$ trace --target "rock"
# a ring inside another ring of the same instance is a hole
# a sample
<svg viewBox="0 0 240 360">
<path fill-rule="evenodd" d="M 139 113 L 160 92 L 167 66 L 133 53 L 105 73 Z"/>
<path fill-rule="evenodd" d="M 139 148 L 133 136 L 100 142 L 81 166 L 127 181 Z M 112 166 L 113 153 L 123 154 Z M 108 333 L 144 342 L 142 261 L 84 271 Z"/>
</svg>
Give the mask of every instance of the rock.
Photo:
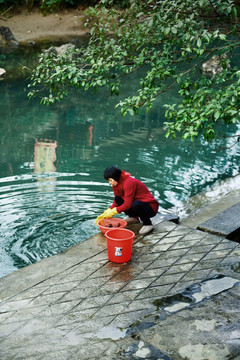
<svg viewBox="0 0 240 360">
<path fill-rule="evenodd" d="M 0 26 L 0 42 L 7 43 L 8 45 L 12 45 L 16 46 L 19 45 L 19 42 L 17 41 L 9 28 L 4 26 Z"/>
<path fill-rule="evenodd" d="M 68 44 L 64 44 L 58 47 L 54 46 L 52 46 L 48 49 L 45 51 L 48 53 L 54 52 L 55 54 L 59 56 L 63 56 L 67 52 L 70 50 L 74 50 L 75 49 L 75 45 L 70 43 L 66 43 Z"/>
<path fill-rule="evenodd" d="M 82 43 L 80 39 L 79 38 L 75 38 L 71 40 L 71 44 L 72 44 L 78 49 L 80 49 L 82 47 Z"/>
<path fill-rule="evenodd" d="M 75 49 L 75 45 L 74 45 L 70 43 L 66 43 L 68 44 L 64 44 L 58 47 L 55 47 L 55 49 L 57 53 L 57 55 L 61 56 L 63 55 L 70 50 L 71 50 Z"/>
<path fill-rule="evenodd" d="M 2 68 L 0 68 L 0 79 L 1 79 L 5 76 L 6 72 L 6 70 Z"/>
<path fill-rule="evenodd" d="M 206 62 L 202 64 L 202 71 L 204 75 L 213 76 L 214 76 L 217 74 L 222 72 L 223 70 L 222 62 L 227 60 L 227 56 L 228 55 L 224 54 L 220 56 L 216 55 L 212 56 L 213 57 Z M 226 63 L 226 67 L 230 69 L 230 65 L 227 61 Z"/>
</svg>

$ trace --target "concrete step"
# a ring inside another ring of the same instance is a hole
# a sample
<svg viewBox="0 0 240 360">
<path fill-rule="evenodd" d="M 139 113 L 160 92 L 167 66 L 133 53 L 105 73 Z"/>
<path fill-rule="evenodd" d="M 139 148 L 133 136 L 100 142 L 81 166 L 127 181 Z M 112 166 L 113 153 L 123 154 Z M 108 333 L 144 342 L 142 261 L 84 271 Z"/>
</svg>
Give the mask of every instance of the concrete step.
<svg viewBox="0 0 240 360">
<path fill-rule="evenodd" d="M 219 213 L 213 217 L 197 226 L 197 229 L 200 230 L 211 233 L 219 236 L 223 236 L 229 239 L 236 239 L 240 234 L 240 202 L 225 210 Z"/>
</svg>

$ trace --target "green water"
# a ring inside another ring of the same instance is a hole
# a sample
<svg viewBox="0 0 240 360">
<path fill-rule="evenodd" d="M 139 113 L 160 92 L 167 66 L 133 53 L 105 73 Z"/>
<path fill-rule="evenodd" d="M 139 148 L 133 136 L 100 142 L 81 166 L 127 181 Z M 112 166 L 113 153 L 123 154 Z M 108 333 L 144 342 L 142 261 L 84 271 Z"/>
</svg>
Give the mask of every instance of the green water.
<svg viewBox="0 0 240 360">
<path fill-rule="evenodd" d="M 98 230 L 94 224 L 94 219 L 111 204 L 113 197 L 111 188 L 103 177 L 103 170 L 110 165 L 116 165 L 130 172 L 146 184 L 160 203 L 160 212 L 173 208 L 177 214 L 187 199 L 215 183 L 238 172 L 239 145 L 227 150 L 219 149 L 218 142 L 208 146 L 201 138 L 194 143 L 189 141 L 165 139 L 163 131 L 163 113 L 162 106 L 166 100 L 171 101 L 177 95 L 172 92 L 162 97 L 149 115 L 142 114 L 138 116 L 123 118 L 120 113 L 113 108 L 118 99 L 110 97 L 106 91 L 95 93 L 86 93 L 75 91 L 63 102 L 50 107 L 41 106 L 38 100 L 27 100 L 27 80 L 2 80 L 0 84 L 0 133 L 1 147 L 0 172 L 0 277 L 8 274 L 17 269 L 59 252 L 97 233 Z M 130 93 L 134 88 L 137 78 L 132 78 L 123 89 L 124 94 Z M 227 139 L 223 145 L 231 145 L 234 139 Z M 236 126 L 234 133 L 238 130 Z"/>
</svg>

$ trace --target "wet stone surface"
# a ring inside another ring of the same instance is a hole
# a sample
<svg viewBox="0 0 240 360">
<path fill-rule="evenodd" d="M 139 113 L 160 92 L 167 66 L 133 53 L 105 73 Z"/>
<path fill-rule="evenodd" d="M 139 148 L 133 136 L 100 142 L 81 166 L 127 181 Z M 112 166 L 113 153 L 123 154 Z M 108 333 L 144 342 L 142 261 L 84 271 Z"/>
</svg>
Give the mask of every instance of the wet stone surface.
<svg viewBox="0 0 240 360">
<path fill-rule="evenodd" d="M 207 360 L 236 359 L 240 356 L 240 316 L 239 303 L 240 297 L 239 244 L 232 241 L 160 219 L 152 233 L 143 238 L 138 235 L 139 224 L 130 228 L 137 234 L 134 242 L 131 262 L 116 265 L 108 260 L 105 236 L 99 234 L 73 247 L 62 253 L 20 270 L 0 280 L 1 299 L 0 304 L 0 360 L 25 359 L 64 359 L 136 359 Z"/>
<path fill-rule="evenodd" d="M 240 288 L 239 285 L 234 287 L 230 290 L 214 296 L 198 304 L 193 308 L 185 308 L 184 310 L 176 312 L 156 323 L 156 325 L 150 329 L 145 330 L 141 332 L 141 340 L 147 342 L 151 341 L 152 345 L 160 349 L 172 359 L 187 359 L 196 360 L 211 359 L 215 360 L 236 359 L 240 356 L 239 337 L 240 333 L 239 316 L 239 310 L 234 308 L 239 300 L 239 292 Z"/>
<path fill-rule="evenodd" d="M 199 302 L 207 299 L 214 295 L 215 295 L 232 288 L 234 285 L 239 284 L 240 280 L 229 277 L 227 277 L 220 275 L 212 279 L 209 279 L 201 283 L 197 283 L 190 286 L 180 293 L 167 297 L 163 297 L 154 301 L 154 304 L 158 307 L 156 308 L 161 308 L 165 311 L 172 313 L 193 305 L 197 304 Z"/>
</svg>

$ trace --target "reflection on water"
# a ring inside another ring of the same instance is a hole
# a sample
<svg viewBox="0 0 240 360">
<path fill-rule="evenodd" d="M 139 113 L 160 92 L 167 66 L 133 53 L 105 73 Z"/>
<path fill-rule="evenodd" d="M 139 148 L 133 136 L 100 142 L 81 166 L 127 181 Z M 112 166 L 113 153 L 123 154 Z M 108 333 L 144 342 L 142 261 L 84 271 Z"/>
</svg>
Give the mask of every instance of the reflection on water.
<svg viewBox="0 0 240 360">
<path fill-rule="evenodd" d="M 174 207 L 177 213 L 185 201 L 197 193 L 220 180 L 238 173 L 239 146 L 228 150 L 216 151 L 216 144 L 208 145 L 201 139 L 193 143 L 180 140 L 173 141 L 164 137 L 162 124 L 163 120 L 161 107 L 165 99 L 160 99 L 158 111 L 154 109 L 148 116 L 141 114 L 139 116 L 122 118 L 120 113 L 115 110 L 116 99 L 108 96 L 105 92 L 91 93 L 72 92 L 71 96 L 63 102 L 50 107 L 44 107 L 34 100 L 27 101 L 27 85 L 24 81 L 0 82 L 0 104 L 1 108 L 0 125 L 1 154 L 0 167 L 0 251 L 1 260 L 0 277 L 19 268 L 61 251 L 97 233 L 98 229 L 94 224 L 95 217 L 112 203 L 112 190 L 103 178 L 103 170 L 110 165 L 116 165 L 130 172 L 148 186 L 160 203 L 160 210 Z M 126 86 L 126 94 L 134 85 L 134 81 Z M 225 139 L 225 145 L 231 145 L 231 139 Z"/>
<path fill-rule="evenodd" d="M 35 138 L 34 157 L 34 173 L 45 174 L 52 173 L 56 171 L 56 168 L 54 164 L 56 160 L 56 152 L 57 142 L 55 141 L 53 142 L 50 140 L 45 139 L 44 141 L 39 141 Z M 47 179 L 43 177 L 44 178 L 39 178 L 38 181 L 47 181 L 48 183 L 51 179 L 51 181 L 54 185 L 56 183 L 53 181 L 57 179 L 55 177 L 51 178 L 47 178 Z M 41 191 L 43 191 L 43 187 L 40 187 Z"/>
<path fill-rule="evenodd" d="M 34 172 L 37 173 L 48 173 L 55 172 L 56 170 L 54 163 L 56 160 L 56 151 L 57 143 L 56 141 L 52 142 L 51 140 L 39 141 L 36 138 L 35 142 L 34 153 Z"/>
<path fill-rule="evenodd" d="M 239 283 L 239 280 L 234 278 L 221 275 L 219 275 L 214 278 L 198 283 L 194 284 L 187 288 L 183 291 L 174 295 L 154 300 L 154 305 L 156 305 L 158 309 L 162 309 L 170 313 L 173 313 L 194 305 L 211 297 L 232 288 Z"/>
<path fill-rule="evenodd" d="M 107 339 L 118 340 L 125 337 L 127 330 L 125 329 L 116 328 L 116 327 L 107 326 L 103 328 L 96 334 L 97 338 L 102 339 Z"/>
</svg>

